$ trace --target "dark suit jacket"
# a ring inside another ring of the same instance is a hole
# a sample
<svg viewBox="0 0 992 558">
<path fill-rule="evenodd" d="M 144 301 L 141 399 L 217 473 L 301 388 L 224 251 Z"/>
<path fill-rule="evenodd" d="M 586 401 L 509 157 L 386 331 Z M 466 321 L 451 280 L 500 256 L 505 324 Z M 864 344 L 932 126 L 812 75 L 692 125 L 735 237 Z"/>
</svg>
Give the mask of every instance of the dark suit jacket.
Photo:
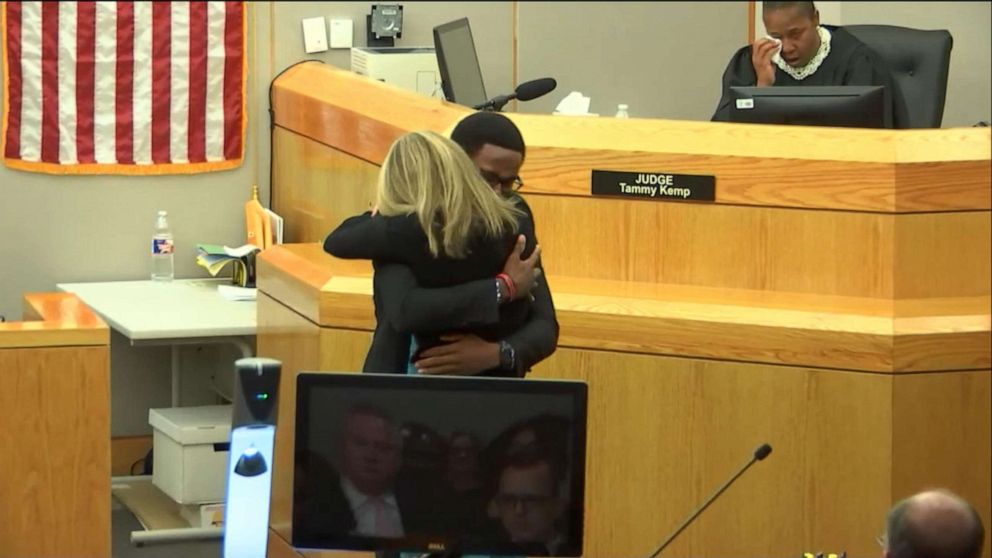
<svg viewBox="0 0 992 558">
<path fill-rule="evenodd" d="M 348 501 L 341 487 L 340 475 L 331 464 L 319 456 L 311 455 L 306 468 L 298 468 L 293 510 L 294 545 L 312 548 L 346 548 L 371 550 L 392 544 L 402 548 L 403 540 L 381 539 L 351 534 L 357 523 Z M 429 490 L 423 489 L 417 483 L 405 482 L 401 476 L 397 481 L 394 492 L 405 534 L 408 539 L 416 539 L 437 530 L 436 522 L 433 517 L 437 503 L 433 500 Z"/>
<path fill-rule="evenodd" d="M 536 363 L 553 353 L 557 345 L 558 327 L 553 302 L 545 276 L 532 291 L 533 302 L 518 301 L 501 306 L 496 303 L 494 277 L 501 269 L 514 239 L 508 239 L 503 252 L 494 257 L 491 251 L 483 254 L 485 261 L 480 267 L 464 266 L 459 275 L 440 279 L 416 273 L 416 265 L 375 260 L 374 295 L 377 325 L 363 370 L 367 372 L 404 373 L 410 360 L 410 332 L 469 331 L 491 341 L 507 340 L 517 353 L 517 369 L 512 371 L 493 369 L 482 374 L 522 376 Z M 368 257 L 374 245 L 389 243 L 388 229 L 379 225 L 371 241 L 359 237 L 360 228 L 370 219 L 367 214 L 348 220 L 325 239 L 325 250 L 338 257 Z M 522 198 L 517 198 L 518 207 L 526 214 L 520 227 L 528 242 L 524 254 L 528 256 L 537 242 L 530 208 Z M 400 245 L 406 251 L 412 242 L 422 242 L 421 251 L 427 240 L 417 224 L 416 237 L 410 236 L 404 241 L 398 241 L 390 248 L 394 253 Z M 446 263 L 420 259 L 418 265 L 429 267 L 429 272 L 445 274 Z M 410 261 L 424 256 L 391 253 L 396 259 Z M 409 227 L 410 222 L 392 227 L 394 235 Z M 438 289 L 439 282 L 453 285 Z M 467 280 L 474 276 L 486 279 Z"/>
</svg>

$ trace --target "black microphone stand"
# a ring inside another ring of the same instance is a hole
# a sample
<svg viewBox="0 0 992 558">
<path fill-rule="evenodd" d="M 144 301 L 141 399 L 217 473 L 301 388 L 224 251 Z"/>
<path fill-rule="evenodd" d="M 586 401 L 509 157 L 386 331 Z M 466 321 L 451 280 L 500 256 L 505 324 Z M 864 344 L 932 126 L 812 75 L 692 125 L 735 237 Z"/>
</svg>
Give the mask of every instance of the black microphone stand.
<svg viewBox="0 0 992 558">
<path fill-rule="evenodd" d="M 710 497 L 706 500 L 704 504 L 689 516 L 648 558 L 655 558 L 700 514 L 714 501 L 738 478 L 757 461 L 762 460 L 771 452 L 771 446 L 767 444 L 763 444 L 755 452 L 751 459 L 742 467 Z"/>
<path fill-rule="evenodd" d="M 491 99 L 482 104 L 472 107 L 476 110 L 479 110 L 491 112 L 500 112 L 507 103 L 516 96 L 499 96 Z"/>
</svg>

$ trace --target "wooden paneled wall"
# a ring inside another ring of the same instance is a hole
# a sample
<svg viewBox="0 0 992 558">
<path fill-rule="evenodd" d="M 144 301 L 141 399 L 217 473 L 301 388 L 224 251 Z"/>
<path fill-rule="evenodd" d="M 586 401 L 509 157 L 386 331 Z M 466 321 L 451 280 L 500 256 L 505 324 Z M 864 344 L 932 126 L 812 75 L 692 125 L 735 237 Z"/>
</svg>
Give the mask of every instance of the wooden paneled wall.
<svg viewBox="0 0 992 558">
<path fill-rule="evenodd" d="M 524 191 L 535 214 L 543 259 L 561 327 L 558 351 L 532 372 L 537 377 L 583 379 L 590 385 L 589 445 L 587 461 L 586 556 L 644 555 L 764 440 L 776 449 L 670 548 L 675 556 L 796 556 L 805 551 L 845 552 L 853 556 L 878 554 L 874 541 L 890 503 L 924 487 L 947 486 L 972 500 L 988 525 L 992 518 L 992 443 L 990 439 L 992 307 L 992 136 L 987 129 L 889 131 L 765 126 L 650 120 L 511 115 L 528 142 Z M 317 243 L 344 218 L 367 209 L 381 159 L 396 136 L 415 128 L 445 132 L 468 111 L 322 67 L 301 64 L 276 81 L 276 179 L 273 192 L 280 213 L 294 215 L 292 242 Z M 369 262 L 343 262 L 324 255 L 316 243 L 271 249 L 260 257 L 259 352 L 307 369 L 359 370 L 373 324 Z M 592 169 L 713 175 L 717 194 L 714 204 L 595 198 L 588 192 Z M 281 478 L 273 508 L 274 556 L 288 551 L 291 480 Z M 293 439 L 283 430 L 276 449 L 285 464 Z"/>
<path fill-rule="evenodd" d="M 0 323 L 0 378 L 5 386 L 0 392 L 0 407 L 4 410 L 0 424 L 0 540 L 0 556 L 50 558 L 69 556 L 100 558 L 110 556 L 110 520 L 109 331 L 106 325 L 71 294 L 56 293 L 26 295 L 25 322 Z"/>
</svg>

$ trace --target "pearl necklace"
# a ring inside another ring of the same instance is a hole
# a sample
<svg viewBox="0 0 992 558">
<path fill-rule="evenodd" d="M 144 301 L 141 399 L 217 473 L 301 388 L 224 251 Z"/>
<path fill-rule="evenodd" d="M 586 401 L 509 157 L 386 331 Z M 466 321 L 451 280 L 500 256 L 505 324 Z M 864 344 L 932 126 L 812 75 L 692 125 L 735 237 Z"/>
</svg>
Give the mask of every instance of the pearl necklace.
<svg viewBox="0 0 992 558">
<path fill-rule="evenodd" d="M 817 52 L 807 64 L 801 67 L 797 68 L 790 66 L 781 56 L 781 49 L 773 56 L 772 60 L 777 66 L 796 80 L 802 80 L 816 72 L 822 63 L 830 53 L 831 33 L 821 25 L 817 29 L 820 40 L 820 44 Z"/>
</svg>

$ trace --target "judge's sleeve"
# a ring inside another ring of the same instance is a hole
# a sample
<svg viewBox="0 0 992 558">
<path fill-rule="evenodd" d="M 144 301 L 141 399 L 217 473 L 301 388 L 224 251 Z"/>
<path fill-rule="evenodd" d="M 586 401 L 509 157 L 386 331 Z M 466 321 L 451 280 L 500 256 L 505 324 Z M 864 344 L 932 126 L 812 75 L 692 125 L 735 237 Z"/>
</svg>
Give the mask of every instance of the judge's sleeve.
<svg viewBox="0 0 992 558">
<path fill-rule="evenodd" d="M 499 321 L 499 310 L 496 298 L 496 286 L 494 277 L 442 288 L 419 287 L 410 266 L 392 263 L 377 263 L 375 283 L 381 306 L 382 315 L 396 331 L 407 332 L 433 331 L 494 324 Z"/>
<path fill-rule="evenodd" d="M 751 59 L 751 47 L 749 46 L 738 50 L 729 63 L 722 77 L 722 94 L 716 110 L 711 120 L 726 122 L 730 121 L 730 105 L 732 101 L 730 88 L 736 86 L 756 86 L 757 79 Z"/>
</svg>

